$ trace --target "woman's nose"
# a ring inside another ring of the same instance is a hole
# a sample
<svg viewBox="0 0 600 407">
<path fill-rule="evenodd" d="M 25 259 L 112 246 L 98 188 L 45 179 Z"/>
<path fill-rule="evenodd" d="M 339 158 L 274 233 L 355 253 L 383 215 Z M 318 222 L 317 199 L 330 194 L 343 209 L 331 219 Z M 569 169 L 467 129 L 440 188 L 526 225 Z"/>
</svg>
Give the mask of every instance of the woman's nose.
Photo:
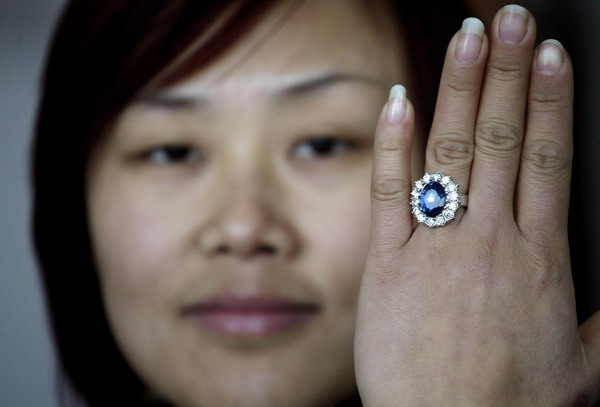
<svg viewBox="0 0 600 407">
<path fill-rule="evenodd" d="M 203 230 L 200 243 L 201 248 L 204 255 L 211 258 L 220 257 L 236 258 L 246 260 L 253 258 L 285 258 L 292 255 L 297 245 L 297 240 L 284 208 L 277 202 L 277 197 L 264 182 L 248 182 L 246 183 L 235 183 L 223 192 L 222 198 L 216 203 L 213 214 Z"/>
</svg>

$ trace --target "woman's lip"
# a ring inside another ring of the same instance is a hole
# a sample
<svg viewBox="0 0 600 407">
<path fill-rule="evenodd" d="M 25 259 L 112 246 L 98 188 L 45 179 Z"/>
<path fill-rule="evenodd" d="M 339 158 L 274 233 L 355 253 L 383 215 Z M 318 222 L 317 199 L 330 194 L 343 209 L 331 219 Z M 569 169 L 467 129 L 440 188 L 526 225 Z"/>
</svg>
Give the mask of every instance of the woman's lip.
<svg viewBox="0 0 600 407">
<path fill-rule="evenodd" d="M 269 337 L 296 329 L 305 324 L 319 313 L 319 306 L 313 303 L 303 302 L 277 297 L 264 297 L 240 298 L 225 296 L 223 297 L 216 297 L 208 301 L 197 304 L 187 309 L 186 314 L 195 320 L 200 327 L 211 333 L 226 337 L 249 338 Z"/>
</svg>

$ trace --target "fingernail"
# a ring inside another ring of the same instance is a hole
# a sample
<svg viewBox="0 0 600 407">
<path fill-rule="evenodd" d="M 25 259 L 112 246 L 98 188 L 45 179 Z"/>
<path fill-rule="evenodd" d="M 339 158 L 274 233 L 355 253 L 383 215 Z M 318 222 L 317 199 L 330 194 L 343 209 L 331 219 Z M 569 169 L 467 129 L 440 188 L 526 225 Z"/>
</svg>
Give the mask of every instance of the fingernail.
<svg viewBox="0 0 600 407">
<path fill-rule="evenodd" d="M 524 8 L 517 5 L 507 5 L 502 9 L 499 27 L 499 36 L 503 41 L 508 43 L 517 44 L 521 42 L 525 36 L 527 29 L 528 11 Z"/>
<path fill-rule="evenodd" d="M 463 22 L 456 48 L 455 53 L 456 58 L 461 62 L 469 64 L 475 62 L 478 58 L 481 51 L 483 41 L 484 27 L 483 23 L 478 18 L 466 18 Z"/>
<path fill-rule="evenodd" d="M 406 89 L 401 85 L 394 85 L 390 91 L 387 107 L 386 116 L 388 122 L 393 124 L 397 124 L 402 122 L 405 116 L 406 106 Z"/>
<path fill-rule="evenodd" d="M 542 42 L 538 51 L 536 67 L 538 72 L 547 75 L 553 75 L 557 73 L 561 70 L 564 61 L 563 52 L 563 47 L 561 43 L 555 40 L 550 39 Z"/>
</svg>

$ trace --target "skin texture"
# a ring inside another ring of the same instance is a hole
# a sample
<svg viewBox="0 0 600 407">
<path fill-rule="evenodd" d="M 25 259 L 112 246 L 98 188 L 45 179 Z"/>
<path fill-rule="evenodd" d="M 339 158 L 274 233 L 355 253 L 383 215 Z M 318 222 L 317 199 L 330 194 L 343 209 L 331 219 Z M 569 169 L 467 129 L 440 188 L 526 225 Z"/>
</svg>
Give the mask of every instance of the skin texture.
<svg viewBox="0 0 600 407">
<path fill-rule="evenodd" d="M 374 128 L 391 84 L 406 81 L 400 41 L 385 19 L 366 13 L 360 1 L 306 2 L 279 24 L 288 7 L 283 1 L 255 31 L 215 63 L 196 75 L 127 107 L 103 142 L 94 149 L 87 176 L 89 220 L 105 304 L 118 345 L 137 373 L 154 393 L 179 406 L 320 406 L 349 397 L 356 392 L 353 357 L 353 338 L 359 285 L 368 248 L 370 228 L 369 192 Z M 225 291 L 241 296 L 274 295 L 317 304 L 321 311 L 307 323 L 290 332 L 258 338 L 223 338 L 200 327 L 183 310 Z M 359 78 L 334 81 L 325 86 L 289 93 L 291 87 L 334 72 Z M 332 138 L 335 148 L 318 155 L 310 140 L 322 135 Z M 184 147 L 178 160 L 167 154 L 164 145 Z"/>
<path fill-rule="evenodd" d="M 459 211 L 456 219 L 442 228 L 431 229 L 421 224 L 412 231 L 409 197 L 412 188 L 409 167 L 414 114 L 409 102 L 402 122 L 390 123 L 382 113 L 375 141 L 372 193 L 373 222 L 370 249 L 361 287 L 355 350 L 358 385 L 366 406 L 588 406 L 598 400 L 599 314 L 577 327 L 567 236 L 567 215 L 572 152 L 571 134 L 573 93 L 572 69 L 568 55 L 559 43 L 543 43 L 534 49 L 535 21 L 525 10 L 522 36 L 508 28 L 518 20 L 514 7 L 501 10 L 483 39 L 478 57 L 466 64 L 457 57 L 464 34 L 458 33 L 449 46 L 432 130 L 427 146 L 426 171 L 451 174 L 463 193 L 469 193 L 469 209 Z M 554 51 L 556 60 L 548 58 Z"/>
</svg>

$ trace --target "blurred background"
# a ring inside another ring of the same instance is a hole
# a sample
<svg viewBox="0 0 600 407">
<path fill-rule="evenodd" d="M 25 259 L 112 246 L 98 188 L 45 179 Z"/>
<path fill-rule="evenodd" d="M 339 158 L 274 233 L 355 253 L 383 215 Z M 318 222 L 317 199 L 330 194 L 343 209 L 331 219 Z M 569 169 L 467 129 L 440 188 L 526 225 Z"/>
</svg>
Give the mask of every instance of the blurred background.
<svg viewBox="0 0 600 407">
<path fill-rule="evenodd" d="M 59 382 L 41 286 L 29 236 L 30 218 L 29 160 L 32 128 L 37 102 L 39 79 L 48 41 L 64 0 L 0 0 L 0 279 L 0 407 L 58 407 L 57 390 Z M 600 260 L 600 234 L 596 233 L 595 226 L 600 226 L 600 210 L 596 210 L 596 203 L 600 202 L 600 190 L 595 177 L 600 175 L 600 136 L 595 129 L 600 128 L 600 81 L 596 77 L 600 67 L 600 0 L 527 0 L 519 3 L 533 11 L 538 22 L 538 38 L 542 40 L 551 37 L 560 40 L 570 52 L 574 63 L 576 83 L 574 180 L 572 190 L 570 231 L 573 269 L 580 321 L 600 308 L 600 272 L 595 270 Z M 505 3 L 495 0 L 470 0 L 475 15 L 483 19 L 488 26 L 495 11 Z"/>
</svg>

